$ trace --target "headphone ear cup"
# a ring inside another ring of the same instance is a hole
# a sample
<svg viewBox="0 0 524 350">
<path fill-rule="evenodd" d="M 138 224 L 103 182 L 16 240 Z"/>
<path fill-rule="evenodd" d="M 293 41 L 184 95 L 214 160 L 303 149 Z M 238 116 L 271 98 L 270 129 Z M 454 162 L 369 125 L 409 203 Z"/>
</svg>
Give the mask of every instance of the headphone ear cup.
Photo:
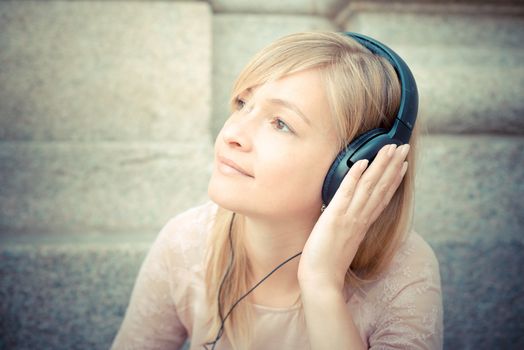
<svg viewBox="0 0 524 350">
<path fill-rule="evenodd" d="M 356 138 L 339 153 L 333 162 L 324 180 L 322 191 L 322 200 L 325 205 L 329 204 L 340 185 L 343 179 L 353 164 L 362 159 L 367 159 L 371 162 L 382 147 L 387 144 L 392 143 L 399 144 L 399 141 L 390 139 L 387 134 L 387 130 L 382 128 L 378 128 L 365 132 Z"/>
<path fill-rule="evenodd" d="M 337 179 L 336 173 L 345 171 L 346 167 L 347 168 L 346 172 L 349 171 L 350 166 L 348 167 L 344 162 L 349 158 L 348 149 L 349 148 L 345 147 L 339 153 L 331 165 L 325 178 L 323 183 L 322 192 L 322 200 L 325 205 L 329 204 L 329 203 L 334 195 L 333 189 L 337 190 L 340 185 L 340 183 L 337 184 L 336 177 Z M 339 163 L 343 163 L 342 165 Z"/>
</svg>

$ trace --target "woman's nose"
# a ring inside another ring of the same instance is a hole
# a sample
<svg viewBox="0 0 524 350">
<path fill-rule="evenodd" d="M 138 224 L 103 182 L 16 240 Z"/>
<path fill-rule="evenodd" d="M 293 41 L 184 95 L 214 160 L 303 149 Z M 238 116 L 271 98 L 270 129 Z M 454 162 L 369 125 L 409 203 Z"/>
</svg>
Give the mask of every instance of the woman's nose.
<svg viewBox="0 0 524 350">
<path fill-rule="evenodd" d="M 230 147 L 243 151 L 250 151 L 252 147 L 252 125 L 250 125 L 249 118 L 244 117 L 242 121 L 236 118 L 232 118 L 225 123 L 223 127 L 221 132 L 223 141 Z"/>
</svg>

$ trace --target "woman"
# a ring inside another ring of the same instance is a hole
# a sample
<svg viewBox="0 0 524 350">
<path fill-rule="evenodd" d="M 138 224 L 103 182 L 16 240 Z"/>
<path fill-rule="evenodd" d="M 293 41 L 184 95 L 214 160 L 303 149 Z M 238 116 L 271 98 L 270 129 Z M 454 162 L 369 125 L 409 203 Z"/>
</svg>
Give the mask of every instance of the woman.
<svg viewBox="0 0 524 350">
<path fill-rule="evenodd" d="M 401 92 L 397 75 L 388 60 L 371 52 L 347 35 L 335 33 L 299 33 L 282 38 L 257 54 L 239 76 L 232 93 L 232 113 L 216 139 L 214 168 L 208 192 L 212 202 L 190 210 L 169 221 L 160 233 L 140 271 L 124 321 L 113 345 L 115 349 L 180 348 L 187 339 L 193 349 L 369 349 L 396 348 L 438 349 L 442 347 L 442 306 L 438 263 L 430 247 L 410 228 L 414 175 L 414 152 L 417 137 L 415 129 L 408 145 L 387 145 L 382 148 L 371 164 L 366 160 L 355 162 L 326 208 L 321 193 L 325 176 L 340 150 L 358 135 L 377 127 L 390 128 L 398 112 Z"/>
</svg>

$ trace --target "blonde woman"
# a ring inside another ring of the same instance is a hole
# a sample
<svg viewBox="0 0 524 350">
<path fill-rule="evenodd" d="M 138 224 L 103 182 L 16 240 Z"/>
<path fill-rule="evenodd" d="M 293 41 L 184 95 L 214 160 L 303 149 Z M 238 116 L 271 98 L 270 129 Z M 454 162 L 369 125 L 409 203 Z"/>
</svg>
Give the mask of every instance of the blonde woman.
<svg viewBox="0 0 524 350">
<path fill-rule="evenodd" d="M 370 50 L 349 35 L 338 33 L 298 33 L 280 39 L 257 54 L 241 73 L 233 89 L 231 115 L 216 138 L 214 170 L 209 185 L 210 202 L 181 214 L 169 221 L 160 233 L 141 268 L 122 326 L 113 343 L 113 349 L 180 349 L 187 340 L 194 349 L 442 349 L 442 303 L 438 263 L 432 250 L 421 237 L 410 229 L 414 180 L 414 167 L 417 133 L 414 128 L 408 144 L 392 143 L 382 147 L 371 163 L 363 158 L 352 165 L 334 194 L 324 199 L 322 193 L 326 175 L 341 150 L 359 135 L 375 128 L 393 128 L 402 100 L 402 82 L 388 59 Z"/>
</svg>

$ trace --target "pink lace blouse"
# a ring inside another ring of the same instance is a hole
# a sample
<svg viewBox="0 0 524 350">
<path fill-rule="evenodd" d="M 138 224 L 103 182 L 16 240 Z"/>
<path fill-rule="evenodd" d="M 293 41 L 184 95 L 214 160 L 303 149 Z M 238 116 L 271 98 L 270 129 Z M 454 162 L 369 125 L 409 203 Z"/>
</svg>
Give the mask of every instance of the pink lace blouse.
<svg viewBox="0 0 524 350">
<path fill-rule="evenodd" d="M 205 290 L 204 279 L 204 259 L 206 240 L 217 206 L 211 202 L 182 213 L 169 221 L 161 231 L 152 246 L 139 272 L 123 322 L 111 349 L 180 349 L 187 339 L 191 343 L 190 349 L 202 349 L 201 344 L 207 341 Z M 396 255 L 390 267 L 377 281 L 367 284 L 363 288 L 352 290 L 347 305 L 362 338 L 370 349 L 441 349 L 443 332 L 441 287 L 438 263 L 430 246 L 416 233 L 411 233 Z M 274 308 L 257 305 L 252 305 L 254 312 L 254 335 L 252 349 L 309 349 L 308 338 L 300 307 Z M 215 349 L 230 349 L 227 339 L 221 339 Z"/>
</svg>

